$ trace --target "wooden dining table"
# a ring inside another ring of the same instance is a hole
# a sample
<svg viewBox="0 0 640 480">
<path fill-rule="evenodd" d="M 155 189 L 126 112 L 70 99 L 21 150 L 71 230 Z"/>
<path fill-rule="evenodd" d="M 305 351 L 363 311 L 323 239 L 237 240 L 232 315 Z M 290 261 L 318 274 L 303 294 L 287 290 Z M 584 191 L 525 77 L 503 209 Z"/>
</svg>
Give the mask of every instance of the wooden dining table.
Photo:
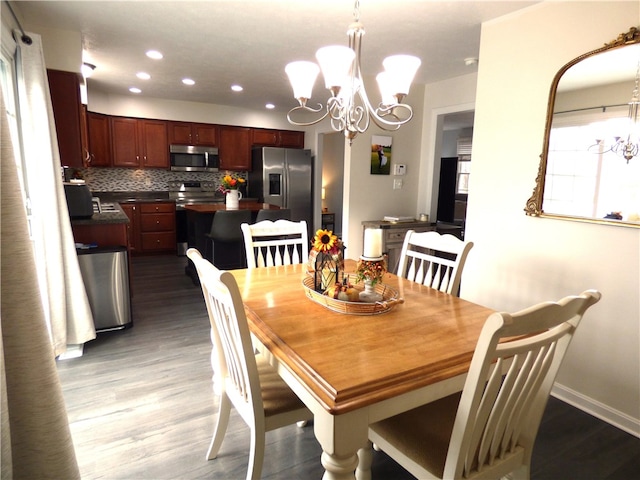
<svg viewBox="0 0 640 480">
<path fill-rule="evenodd" d="M 323 450 L 321 461 L 325 470 L 324 479 L 329 480 L 370 478 L 370 471 L 357 471 L 358 455 L 371 455 L 367 440 L 369 424 L 430 402 L 461 390 L 482 326 L 493 310 L 387 273 L 383 276 L 382 282 L 396 291 L 402 302 L 379 314 L 351 314 L 339 313 L 318 303 L 307 296 L 302 281 L 307 272 L 307 265 L 302 264 L 262 268 L 233 270 L 244 302 L 250 329 L 261 350 L 268 354 L 281 376 L 314 414 L 314 433 Z M 346 271 L 354 271 L 356 262 L 347 260 Z"/>
</svg>

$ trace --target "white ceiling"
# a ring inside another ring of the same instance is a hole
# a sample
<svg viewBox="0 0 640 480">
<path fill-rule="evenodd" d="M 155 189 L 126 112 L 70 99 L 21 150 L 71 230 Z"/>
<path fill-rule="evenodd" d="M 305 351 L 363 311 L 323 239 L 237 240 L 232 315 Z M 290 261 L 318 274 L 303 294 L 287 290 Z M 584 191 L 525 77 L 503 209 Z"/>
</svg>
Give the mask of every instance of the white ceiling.
<svg viewBox="0 0 640 480">
<path fill-rule="evenodd" d="M 89 89 L 96 89 L 127 95 L 129 86 L 138 86 L 145 96 L 259 109 L 269 102 L 275 104 L 277 111 L 284 112 L 297 105 L 283 69 L 292 60 L 314 60 L 316 49 L 327 44 L 347 44 L 346 29 L 353 20 L 354 4 L 348 0 L 267 0 L 139 1 L 12 1 L 13 8 L 20 13 L 26 28 L 35 31 L 40 26 L 81 32 L 88 61 L 98 66 L 88 83 Z M 429 83 L 475 72 L 478 66 L 465 66 L 465 58 L 478 57 L 481 23 L 532 5 L 540 1 L 361 0 L 360 19 L 366 29 L 363 45 L 362 74 L 373 76 L 382 69 L 381 60 L 390 54 L 401 53 L 414 54 L 423 60 L 415 82 Z M 316 81 L 312 102 L 324 102 L 327 96 L 322 79 Z M 156 61 L 144 56 L 147 49 L 156 49 L 164 54 L 164 60 Z M 137 80 L 135 73 L 144 70 L 153 77 L 147 81 Z M 197 83 L 190 88 L 181 83 L 182 77 L 190 77 Z M 242 93 L 233 93 L 229 87 L 236 83 L 245 87 Z M 378 92 L 370 92 L 373 101 L 377 103 Z M 411 104 L 411 93 L 405 101 Z"/>
</svg>

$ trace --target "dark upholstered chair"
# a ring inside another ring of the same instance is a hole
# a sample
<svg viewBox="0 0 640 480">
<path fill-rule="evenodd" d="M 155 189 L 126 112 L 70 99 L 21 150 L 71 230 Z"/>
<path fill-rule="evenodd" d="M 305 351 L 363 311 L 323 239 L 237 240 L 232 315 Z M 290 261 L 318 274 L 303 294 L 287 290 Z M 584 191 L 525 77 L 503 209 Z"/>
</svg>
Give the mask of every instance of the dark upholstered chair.
<svg viewBox="0 0 640 480">
<path fill-rule="evenodd" d="M 208 240 L 207 245 L 206 258 L 218 268 L 223 270 L 241 268 L 246 268 L 246 258 L 244 247 L 243 235 L 241 229 L 241 224 L 251 222 L 251 214 L 250 210 L 227 210 L 216 212 L 213 218 L 210 233 L 207 234 Z"/>
<path fill-rule="evenodd" d="M 291 220 L 291 209 L 282 209 L 278 210 L 272 209 L 260 209 L 257 214 L 255 223 L 265 220 L 269 220 L 274 221 L 281 219 L 287 220 Z"/>
</svg>

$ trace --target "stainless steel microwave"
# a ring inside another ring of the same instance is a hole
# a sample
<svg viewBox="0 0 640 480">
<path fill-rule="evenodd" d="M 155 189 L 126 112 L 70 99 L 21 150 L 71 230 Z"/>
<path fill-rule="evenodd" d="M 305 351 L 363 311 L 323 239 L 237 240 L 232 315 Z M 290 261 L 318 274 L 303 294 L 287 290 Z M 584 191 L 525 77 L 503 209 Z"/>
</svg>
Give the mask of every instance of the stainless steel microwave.
<svg viewBox="0 0 640 480">
<path fill-rule="evenodd" d="M 203 172 L 217 172 L 219 169 L 219 160 L 218 149 L 214 147 L 192 146 L 182 145 L 170 145 L 170 165 L 172 171 Z"/>
</svg>

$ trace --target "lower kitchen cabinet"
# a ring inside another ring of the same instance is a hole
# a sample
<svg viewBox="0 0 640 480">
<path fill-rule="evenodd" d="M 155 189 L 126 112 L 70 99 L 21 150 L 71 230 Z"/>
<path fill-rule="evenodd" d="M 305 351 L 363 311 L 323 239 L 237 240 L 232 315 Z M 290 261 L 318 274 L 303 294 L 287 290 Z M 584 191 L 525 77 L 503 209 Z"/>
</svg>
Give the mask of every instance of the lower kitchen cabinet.
<svg viewBox="0 0 640 480">
<path fill-rule="evenodd" d="M 129 219 L 128 233 L 130 249 L 131 253 L 137 253 L 140 249 L 140 230 L 139 209 L 136 204 L 119 204 Z"/>
<path fill-rule="evenodd" d="M 127 223 L 96 224 L 72 224 L 72 230 L 75 243 L 81 243 L 90 244 L 97 243 L 99 247 L 129 246 L 126 227 Z"/>
<path fill-rule="evenodd" d="M 143 203 L 139 204 L 140 214 L 140 233 L 141 251 L 145 253 L 152 253 L 164 251 L 176 251 L 175 210 L 175 203 L 171 202 L 162 202 L 160 203 Z"/>
</svg>

